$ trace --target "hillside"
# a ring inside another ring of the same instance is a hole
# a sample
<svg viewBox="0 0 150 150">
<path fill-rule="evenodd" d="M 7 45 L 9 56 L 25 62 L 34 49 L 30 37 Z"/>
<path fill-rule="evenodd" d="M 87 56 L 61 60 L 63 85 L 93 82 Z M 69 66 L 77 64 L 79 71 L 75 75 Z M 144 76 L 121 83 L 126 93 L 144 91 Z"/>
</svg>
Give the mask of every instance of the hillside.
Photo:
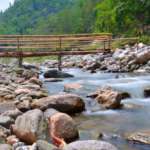
<svg viewBox="0 0 150 150">
<path fill-rule="evenodd" d="M 0 33 L 3 34 L 49 34 L 51 33 L 55 34 L 60 33 L 65 33 L 88 32 L 92 31 L 92 25 L 94 17 L 92 12 L 95 5 L 98 0 L 87 0 L 86 2 L 83 0 L 29 0 L 16 0 L 13 6 L 12 6 L 3 13 L 1 13 L 0 18 Z"/>
<path fill-rule="evenodd" d="M 144 0 L 84 0 L 15 0 L 14 5 L 9 7 L 4 13 L 0 13 L 0 34 L 51 34 L 74 33 L 102 32 L 111 32 L 114 34 L 119 36 L 124 35 L 129 36 L 146 35 L 150 35 L 150 1 Z"/>
</svg>

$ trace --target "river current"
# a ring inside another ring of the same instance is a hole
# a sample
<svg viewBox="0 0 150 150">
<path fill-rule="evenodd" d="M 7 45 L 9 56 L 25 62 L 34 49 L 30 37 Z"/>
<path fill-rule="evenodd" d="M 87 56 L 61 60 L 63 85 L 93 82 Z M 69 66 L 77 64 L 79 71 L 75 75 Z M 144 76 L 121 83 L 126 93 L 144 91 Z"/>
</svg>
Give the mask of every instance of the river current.
<svg viewBox="0 0 150 150">
<path fill-rule="evenodd" d="M 65 72 L 72 74 L 76 77 L 64 79 L 62 82 L 45 82 L 44 85 L 48 90 L 50 94 L 55 94 L 61 92 L 63 92 L 65 84 L 70 83 L 80 83 L 83 87 L 79 90 L 75 90 L 71 93 L 75 93 L 81 96 L 84 100 L 86 105 L 86 109 L 84 112 L 73 117 L 77 124 L 80 131 L 80 140 L 85 140 L 96 139 L 99 137 L 100 133 L 104 133 L 103 140 L 107 141 L 115 145 L 118 149 L 123 150 L 150 150 L 150 146 L 136 143 L 129 142 L 124 139 L 124 135 L 134 132 L 138 131 L 149 130 L 150 132 L 150 98 L 144 98 L 144 89 L 150 86 L 150 74 L 128 73 L 119 74 L 117 73 L 98 73 L 92 74 L 86 71 L 83 71 L 79 69 L 64 69 Z M 100 105 L 95 100 L 86 97 L 88 94 L 93 92 L 97 89 L 104 86 L 110 86 L 117 90 L 127 92 L 131 94 L 131 98 L 121 101 L 124 105 L 123 109 L 117 110 L 106 110 L 102 109 Z"/>
</svg>

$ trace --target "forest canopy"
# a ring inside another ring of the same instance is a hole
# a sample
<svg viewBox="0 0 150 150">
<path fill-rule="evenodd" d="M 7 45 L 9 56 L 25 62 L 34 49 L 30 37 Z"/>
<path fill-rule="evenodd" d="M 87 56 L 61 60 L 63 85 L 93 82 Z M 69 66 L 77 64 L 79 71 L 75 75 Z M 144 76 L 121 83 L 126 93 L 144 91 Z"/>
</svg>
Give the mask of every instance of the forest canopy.
<svg viewBox="0 0 150 150">
<path fill-rule="evenodd" d="M 4 12 L 0 12 L 0 34 L 52 34 L 75 33 L 82 33 L 105 32 L 110 32 L 116 35 L 129 35 L 134 36 L 144 34 L 150 34 L 150 0 L 15 0 L 15 3 L 11 6 Z"/>
</svg>

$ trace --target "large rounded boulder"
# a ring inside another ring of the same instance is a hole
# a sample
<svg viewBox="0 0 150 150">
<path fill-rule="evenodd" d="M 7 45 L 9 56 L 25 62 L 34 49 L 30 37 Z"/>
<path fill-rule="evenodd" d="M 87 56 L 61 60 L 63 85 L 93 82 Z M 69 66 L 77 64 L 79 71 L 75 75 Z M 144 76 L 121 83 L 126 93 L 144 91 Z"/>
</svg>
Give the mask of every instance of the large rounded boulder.
<svg viewBox="0 0 150 150">
<path fill-rule="evenodd" d="M 32 144 L 35 142 L 37 141 L 35 140 L 41 139 L 45 139 L 46 124 L 45 121 L 43 112 L 41 110 L 35 109 L 36 110 L 32 110 L 25 113 L 17 118 L 14 125 L 12 127 L 12 133 L 16 135 L 20 140 L 26 143 L 31 145 Z"/>
<path fill-rule="evenodd" d="M 66 113 L 77 113 L 81 112 L 85 109 L 85 105 L 83 101 L 78 95 L 73 94 L 69 94 L 63 93 L 65 94 L 60 94 L 54 95 L 36 100 L 31 104 L 31 107 L 35 109 L 36 108 L 43 110 L 45 110 L 49 108 L 53 108 L 59 111 Z"/>
<path fill-rule="evenodd" d="M 75 123 L 72 118 L 68 115 L 63 113 L 58 113 L 60 112 L 56 113 L 50 117 L 48 118 L 49 124 L 49 132 L 53 143 L 59 146 L 65 142 L 71 142 L 77 139 L 79 136 L 78 130 Z"/>
</svg>

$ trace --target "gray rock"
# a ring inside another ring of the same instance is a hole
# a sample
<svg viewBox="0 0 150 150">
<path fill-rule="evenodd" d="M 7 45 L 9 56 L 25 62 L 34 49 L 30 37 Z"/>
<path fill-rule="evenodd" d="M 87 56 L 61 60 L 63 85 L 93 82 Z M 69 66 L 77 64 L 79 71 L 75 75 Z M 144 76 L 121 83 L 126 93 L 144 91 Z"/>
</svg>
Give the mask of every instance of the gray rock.
<svg viewBox="0 0 150 150">
<path fill-rule="evenodd" d="M 150 145 L 150 131 L 141 131 L 143 132 L 138 131 L 140 132 L 130 133 L 125 135 L 125 138 L 130 141 L 134 142 L 143 143 L 141 144 L 146 144 Z"/>
<path fill-rule="evenodd" d="M 37 143 L 37 149 L 40 150 L 60 150 L 58 148 L 53 145 L 48 143 L 47 141 L 39 140 L 35 143 Z"/>
<path fill-rule="evenodd" d="M 7 116 L 4 116 L 0 115 L 0 125 L 6 127 L 4 128 L 9 128 L 10 126 L 10 125 L 14 123 L 14 121 L 11 117 Z"/>
<path fill-rule="evenodd" d="M 12 147 L 10 145 L 6 144 L 0 144 L 0 150 L 12 150 Z"/>
<path fill-rule="evenodd" d="M 47 97 L 37 100 L 36 100 L 32 103 L 31 107 L 35 109 L 36 108 L 43 110 L 45 110 L 49 108 L 53 108 L 59 111 L 67 113 L 78 113 L 84 110 L 85 106 L 84 102 L 83 101 L 78 95 L 72 94 L 56 94 L 58 95 L 54 95 Z"/>
<path fill-rule="evenodd" d="M 14 110 L 16 108 L 14 102 L 3 102 L 5 103 L 0 103 L 0 114 L 10 110 Z"/>
<path fill-rule="evenodd" d="M 12 126 L 12 132 L 22 141 L 28 144 L 33 144 L 38 139 L 45 139 L 46 137 L 46 130 L 47 128 L 43 113 L 43 112 L 37 109 L 33 110 L 32 110 L 25 113 L 17 118 L 15 122 L 15 125 Z"/>
<path fill-rule="evenodd" d="M 44 116 L 46 120 L 52 116 L 53 115 L 57 113 L 58 113 L 58 111 L 54 109 L 50 108 L 51 109 L 47 109 L 44 113 Z"/>
<path fill-rule="evenodd" d="M 63 150 L 117 150 L 117 148 L 111 144 L 106 142 L 100 141 L 91 140 L 87 141 L 78 141 L 71 143 L 64 148 Z"/>
<path fill-rule="evenodd" d="M 7 116 L 12 118 L 15 119 L 20 115 L 22 115 L 22 112 L 17 109 L 13 110 L 10 110 L 3 113 L 2 112 L 2 116 Z"/>
<path fill-rule="evenodd" d="M 65 78 L 72 77 L 74 76 L 67 73 L 62 72 L 57 70 L 48 70 L 48 71 L 44 73 L 44 77 L 47 78 Z"/>
</svg>

